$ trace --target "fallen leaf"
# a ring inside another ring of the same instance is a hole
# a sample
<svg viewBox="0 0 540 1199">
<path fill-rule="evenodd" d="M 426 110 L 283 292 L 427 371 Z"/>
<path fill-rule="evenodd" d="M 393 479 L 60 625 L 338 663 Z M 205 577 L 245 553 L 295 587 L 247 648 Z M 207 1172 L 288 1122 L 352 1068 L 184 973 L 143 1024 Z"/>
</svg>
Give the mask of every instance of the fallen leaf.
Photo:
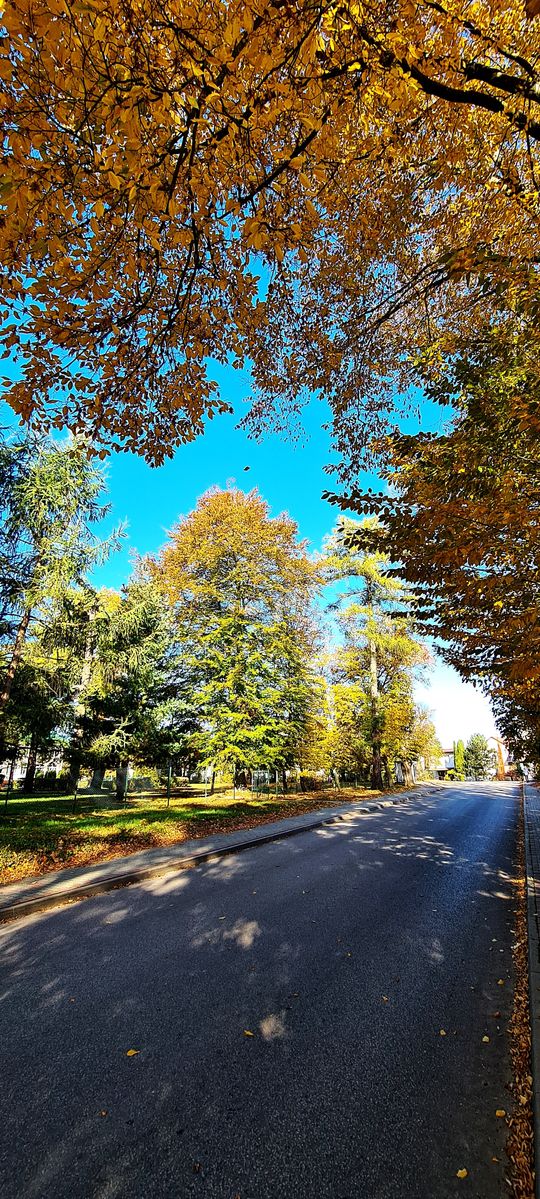
<svg viewBox="0 0 540 1199">
<path fill-rule="evenodd" d="M 383 1002 L 387 1003 L 389 1000 L 388 1001 L 388 996 L 383 995 L 382 998 Z"/>
<path fill-rule="evenodd" d="M 254 1033 L 252 1031 L 244 1029 L 244 1036 L 249 1037 L 254 1037 Z"/>
<path fill-rule="evenodd" d="M 202 1168 L 201 1163 L 197 1161 L 194 1161 L 192 1167 L 193 1172 L 196 1173 L 200 1173 Z"/>
<path fill-rule="evenodd" d="M 483 1036 L 482 1041 L 485 1043 L 489 1043 L 490 1039 L 489 1036 L 485 1035 L 487 1036 Z"/>
<path fill-rule="evenodd" d="M 493 1155 L 491 1161 L 498 1163 L 500 1160 L 498 1157 L 494 1156 Z"/>
<path fill-rule="evenodd" d="M 132 1048 L 131 1048 L 126 1052 L 126 1056 L 131 1057 L 132 1057 L 140 1053 L 140 1051 L 136 1049 Z"/>
<path fill-rule="evenodd" d="M 500 1118 L 504 1118 L 506 1116 L 506 1112 L 505 1109 L 497 1109 L 495 1113 L 496 1117 Z"/>
<path fill-rule="evenodd" d="M 444 1029 L 440 1029 L 440 1031 L 439 1035 L 442 1037 L 446 1036 L 447 1035 L 445 1030 Z"/>
<path fill-rule="evenodd" d="M 501 986 L 505 985 L 505 980 L 503 979 L 499 979 L 497 985 Z"/>
<path fill-rule="evenodd" d="M 108 1115 L 108 1111 L 105 1109 L 99 1112 L 100 1117 L 105 1117 Z"/>
<path fill-rule="evenodd" d="M 461 1168 L 463 1169 L 459 1169 L 456 1173 L 456 1176 L 461 1179 L 465 1178 L 468 1176 L 468 1172 L 466 1168 Z"/>
</svg>

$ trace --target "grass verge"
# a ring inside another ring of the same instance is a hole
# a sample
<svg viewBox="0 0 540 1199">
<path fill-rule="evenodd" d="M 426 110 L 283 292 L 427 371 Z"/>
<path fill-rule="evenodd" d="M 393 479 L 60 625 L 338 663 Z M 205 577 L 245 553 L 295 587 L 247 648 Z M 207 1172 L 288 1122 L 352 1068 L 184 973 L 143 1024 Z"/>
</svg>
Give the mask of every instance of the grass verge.
<svg viewBox="0 0 540 1199">
<path fill-rule="evenodd" d="M 130 797 L 126 806 L 113 805 L 111 797 L 81 796 L 79 812 L 72 813 L 72 797 L 55 795 L 27 798 L 13 797 L 0 819 L 0 883 L 7 883 L 71 866 L 81 866 L 133 853 L 143 849 L 172 844 L 241 829 L 248 829 L 265 823 L 356 800 L 380 798 L 380 792 L 344 787 L 341 791 L 323 791 L 287 796 L 255 796 L 248 792 L 226 792 L 207 798 L 196 791 L 173 798 L 168 809 L 162 797 Z"/>
</svg>

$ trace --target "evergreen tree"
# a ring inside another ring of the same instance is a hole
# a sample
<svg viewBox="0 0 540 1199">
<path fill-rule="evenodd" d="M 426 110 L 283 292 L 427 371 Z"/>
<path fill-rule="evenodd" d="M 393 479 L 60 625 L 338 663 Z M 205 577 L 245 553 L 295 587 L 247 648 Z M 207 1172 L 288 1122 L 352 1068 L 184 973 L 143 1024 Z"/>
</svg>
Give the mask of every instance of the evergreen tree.
<svg viewBox="0 0 540 1199">
<path fill-rule="evenodd" d="M 490 747 L 485 736 L 481 734 L 476 734 L 469 737 L 464 755 L 464 768 L 466 776 L 476 780 L 481 780 L 491 777 L 495 764 L 495 753 Z"/>
<path fill-rule="evenodd" d="M 465 746 L 463 741 L 461 739 L 454 743 L 454 769 L 459 777 L 464 778 L 465 772 Z"/>
<path fill-rule="evenodd" d="M 4 643 L 3 680 L 0 689 L 0 712 L 4 709 L 9 699 L 16 671 L 20 665 L 33 614 L 50 600 L 57 598 L 76 582 L 81 582 L 90 568 L 107 555 L 118 534 L 103 542 L 91 527 L 103 518 L 109 509 L 99 501 L 104 485 L 103 473 L 92 464 L 82 443 L 72 442 L 59 446 L 46 440 L 38 444 L 30 435 L 21 441 L 3 444 L 0 462 L 2 477 L 0 486 L 3 526 L 0 555 L 9 565 L 2 588 Z"/>
</svg>

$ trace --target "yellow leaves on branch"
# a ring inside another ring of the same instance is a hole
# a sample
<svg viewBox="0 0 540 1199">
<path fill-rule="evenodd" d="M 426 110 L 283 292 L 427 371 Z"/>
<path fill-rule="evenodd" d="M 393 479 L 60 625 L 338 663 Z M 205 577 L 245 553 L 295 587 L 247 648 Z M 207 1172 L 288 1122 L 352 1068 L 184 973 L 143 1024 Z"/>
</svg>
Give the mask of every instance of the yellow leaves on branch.
<svg viewBox="0 0 540 1199">
<path fill-rule="evenodd" d="M 389 361 L 403 361 L 403 305 L 409 349 L 421 341 L 426 319 L 425 296 L 443 316 L 452 302 L 457 324 L 476 319 L 479 304 L 466 303 L 470 280 L 487 271 L 493 288 L 511 288 L 514 303 L 535 284 L 538 206 L 534 159 L 539 133 L 537 72 L 540 44 L 537 22 L 526 21 L 522 0 L 470 4 L 457 0 L 448 16 L 444 6 L 398 0 L 388 21 L 385 7 L 344 1 L 323 11 L 311 0 L 288 6 L 269 0 L 146 0 L 135 6 L 104 0 L 69 6 L 62 0 L 6 0 L 2 21 L 6 36 L 0 55 L 0 105 L 5 129 L 0 250 L 4 266 L 2 318 L 8 352 L 18 349 L 22 378 L 8 388 L 15 411 L 53 425 L 70 424 L 159 461 L 177 443 L 197 435 L 206 415 L 225 410 L 205 361 L 253 358 L 258 391 L 295 404 L 303 387 L 322 389 L 344 406 L 368 385 L 360 367 L 366 338 L 371 339 L 370 370 L 384 379 Z M 82 369 L 88 381 L 77 395 L 71 377 Z M 256 256 L 268 265 L 260 289 Z M 39 292 L 40 306 L 31 309 L 32 294 Z M 273 287 L 264 294 L 269 270 Z"/>
</svg>

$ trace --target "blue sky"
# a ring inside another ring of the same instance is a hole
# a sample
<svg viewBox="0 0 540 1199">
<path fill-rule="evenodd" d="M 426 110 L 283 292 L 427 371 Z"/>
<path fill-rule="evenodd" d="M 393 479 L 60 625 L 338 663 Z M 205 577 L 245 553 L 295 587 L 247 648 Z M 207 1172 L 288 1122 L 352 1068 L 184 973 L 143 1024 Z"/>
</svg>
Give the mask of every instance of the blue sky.
<svg viewBox="0 0 540 1199">
<path fill-rule="evenodd" d="M 247 491 L 255 487 L 270 505 L 272 516 L 286 510 L 298 524 L 300 536 L 309 540 L 311 550 L 319 549 L 340 511 L 321 499 L 323 490 L 340 490 L 335 478 L 323 468 L 337 459 L 332 450 L 330 434 L 323 426 L 330 418 L 328 406 L 315 399 L 304 410 L 303 422 L 304 434 L 299 440 L 268 434 L 259 444 L 236 426 L 246 411 L 245 397 L 249 394 L 249 379 L 244 373 L 221 369 L 219 379 L 224 398 L 235 407 L 234 415 L 219 416 L 207 424 L 206 434 L 189 445 L 181 446 L 162 467 L 152 468 L 133 454 L 114 454 L 107 463 L 106 474 L 112 511 L 106 523 L 106 530 L 121 521 L 127 522 L 127 536 L 120 551 L 93 574 L 96 586 L 119 587 L 129 577 L 131 554 L 154 552 L 165 542 L 167 532 L 181 514 L 187 514 L 195 505 L 198 497 L 212 485 L 224 487 L 232 483 Z M 473 731 L 490 735 L 495 730 L 488 702 L 470 686 L 463 684 L 455 672 L 437 662 L 427 684 L 418 684 L 418 699 L 432 709 L 438 733 L 446 747 L 459 737 L 466 739 Z M 423 405 L 422 427 L 439 427 L 443 419 L 441 412 Z M 3 404 L 2 423 L 13 423 L 12 411 Z M 364 476 L 363 483 L 376 489 L 378 483 L 376 476 Z"/>
</svg>

